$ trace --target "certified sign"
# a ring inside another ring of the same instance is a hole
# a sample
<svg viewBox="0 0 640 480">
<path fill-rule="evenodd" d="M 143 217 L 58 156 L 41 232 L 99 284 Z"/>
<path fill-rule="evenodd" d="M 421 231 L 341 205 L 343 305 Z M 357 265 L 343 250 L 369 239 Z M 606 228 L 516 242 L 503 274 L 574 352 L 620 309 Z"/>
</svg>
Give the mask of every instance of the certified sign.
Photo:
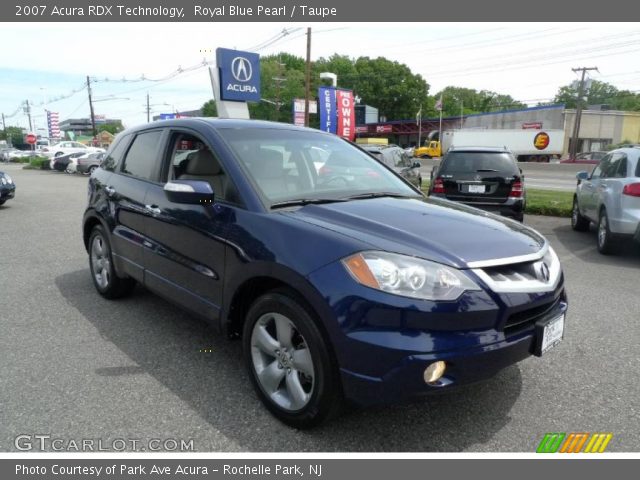
<svg viewBox="0 0 640 480">
<path fill-rule="evenodd" d="M 220 99 L 225 101 L 254 102 L 260 101 L 260 62 L 259 55 L 255 53 L 219 48 L 216 50 L 217 58 L 217 66 L 219 70 L 220 84 Z"/>
<path fill-rule="evenodd" d="M 548 134 L 544 132 L 539 132 L 534 138 L 534 147 L 539 150 L 543 150 L 547 148 L 550 142 L 550 138 Z"/>
</svg>

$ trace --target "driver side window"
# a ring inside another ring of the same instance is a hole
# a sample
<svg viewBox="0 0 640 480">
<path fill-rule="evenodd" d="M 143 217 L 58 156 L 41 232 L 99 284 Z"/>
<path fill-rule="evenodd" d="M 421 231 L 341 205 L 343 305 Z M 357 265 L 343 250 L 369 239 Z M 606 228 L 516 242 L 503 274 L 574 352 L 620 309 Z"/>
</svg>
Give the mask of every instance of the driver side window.
<svg viewBox="0 0 640 480">
<path fill-rule="evenodd" d="M 607 154 L 601 161 L 594 169 L 591 174 L 590 179 L 594 180 L 596 179 L 600 179 L 604 170 L 606 170 L 608 164 L 611 158 L 611 154 Z"/>
<path fill-rule="evenodd" d="M 172 135 L 169 145 L 171 146 L 169 167 L 164 177 L 166 181 L 177 180 L 195 180 L 208 182 L 212 188 L 216 199 L 238 204 L 240 203 L 239 196 L 235 187 L 224 170 L 217 156 L 207 144 L 198 137 L 190 133 L 184 132 L 176 132 Z"/>
</svg>

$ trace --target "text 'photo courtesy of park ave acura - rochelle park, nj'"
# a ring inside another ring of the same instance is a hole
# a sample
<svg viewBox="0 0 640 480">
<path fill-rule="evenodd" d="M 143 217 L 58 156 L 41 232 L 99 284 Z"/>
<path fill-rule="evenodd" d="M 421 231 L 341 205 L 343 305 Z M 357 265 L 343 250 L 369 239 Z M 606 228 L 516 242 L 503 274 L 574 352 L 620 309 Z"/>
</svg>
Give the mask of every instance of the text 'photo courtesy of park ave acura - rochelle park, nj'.
<svg viewBox="0 0 640 480">
<path fill-rule="evenodd" d="M 359 456 L 370 461 L 366 478 L 413 472 L 392 461 L 507 455 L 551 469 L 575 459 L 634 459 L 640 443 L 638 364 L 640 357 L 640 89 L 640 23 L 576 22 L 563 13 L 538 23 L 430 20 L 419 6 L 413 22 L 385 21 L 352 4 L 269 2 L 124 2 L 97 6 L 64 2 L 4 9 L 0 29 L 0 259 L 0 477 L 7 454 L 10 477 L 142 477 L 160 475 L 342 478 L 349 473 L 339 463 Z M 179 468 L 163 460 L 186 460 Z"/>
</svg>

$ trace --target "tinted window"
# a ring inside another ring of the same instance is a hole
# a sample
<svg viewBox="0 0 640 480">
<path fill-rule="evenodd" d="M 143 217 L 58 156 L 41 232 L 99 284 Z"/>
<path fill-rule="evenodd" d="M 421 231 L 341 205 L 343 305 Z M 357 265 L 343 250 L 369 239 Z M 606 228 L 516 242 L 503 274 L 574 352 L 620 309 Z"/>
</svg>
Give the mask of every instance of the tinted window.
<svg viewBox="0 0 640 480">
<path fill-rule="evenodd" d="M 340 199 L 360 193 L 388 192 L 400 195 L 415 196 L 416 192 L 409 187 L 400 179 L 367 154 L 338 137 L 324 134 L 297 130 L 259 128 L 221 129 L 217 130 L 232 149 L 247 175 L 269 203 L 291 200 L 308 199 Z M 319 151 L 326 155 L 326 162 L 318 169 L 313 159 L 318 157 L 313 152 Z"/>
<path fill-rule="evenodd" d="M 101 165 L 102 168 L 109 171 L 114 171 L 116 167 L 120 162 L 128 144 L 130 140 L 130 135 L 125 135 L 127 136 L 120 137 L 107 153 L 106 157 Z"/>
<path fill-rule="evenodd" d="M 626 177 L 626 155 L 619 153 L 614 153 L 610 158 L 606 165 L 603 168 L 602 178 L 622 178 Z"/>
<path fill-rule="evenodd" d="M 494 171 L 510 175 L 515 175 L 519 174 L 518 168 L 513 158 L 509 153 L 491 152 L 454 152 L 447 153 L 439 174 L 472 173 L 483 171 Z"/>
<path fill-rule="evenodd" d="M 161 130 L 142 133 L 136 136 L 127 154 L 122 167 L 122 172 L 130 175 L 149 180 L 153 180 L 155 176 L 157 161 L 157 150 L 161 135 Z"/>
</svg>

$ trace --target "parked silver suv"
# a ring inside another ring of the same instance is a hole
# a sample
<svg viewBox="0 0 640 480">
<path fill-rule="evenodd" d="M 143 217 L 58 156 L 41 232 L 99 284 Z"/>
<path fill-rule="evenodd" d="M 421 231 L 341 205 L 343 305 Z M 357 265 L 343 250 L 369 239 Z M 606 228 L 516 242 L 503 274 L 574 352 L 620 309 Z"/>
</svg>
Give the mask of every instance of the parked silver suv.
<svg viewBox="0 0 640 480">
<path fill-rule="evenodd" d="M 640 147 L 615 149 L 606 155 L 590 174 L 585 171 L 577 173 L 578 184 L 574 198 L 571 224 L 574 230 L 585 231 L 589 229 L 590 222 L 594 222 L 598 229 L 597 242 L 598 250 L 604 254 L 614 253 L 616 246 L 616 240 L 626 237 L 640 241 Z"/>
</svg>

